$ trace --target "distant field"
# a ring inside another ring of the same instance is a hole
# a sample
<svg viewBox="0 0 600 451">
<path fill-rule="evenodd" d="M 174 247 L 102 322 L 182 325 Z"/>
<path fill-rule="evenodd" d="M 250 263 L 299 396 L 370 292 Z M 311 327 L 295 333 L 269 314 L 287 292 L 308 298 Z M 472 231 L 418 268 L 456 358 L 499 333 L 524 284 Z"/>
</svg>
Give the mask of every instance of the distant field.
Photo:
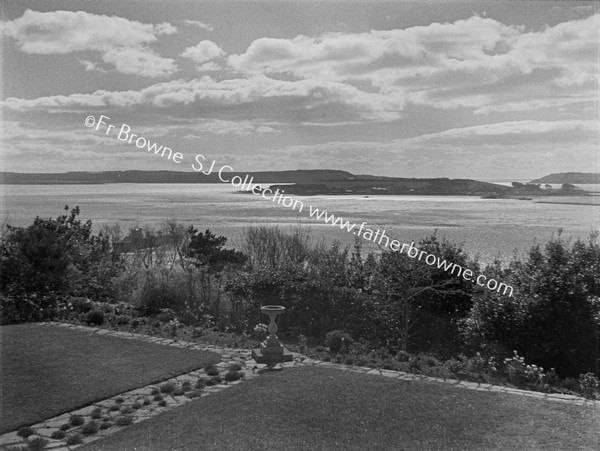
<svg viewBox="0 0 600 451">
<path fill-rule="evenodd" d="M 598 449 L 600 439 L 598 427 L 599 413 L 590 407 L 576 406 L 506 394 L 473 391 L 439 384 L 399 381 L 385 377 L 360 374 L 337 370 L 304 367 L 285 369 L 281 372 L 267 374 L 205 398 L 199 399 L 161 415 L 127 428 L 109 437 L 82 447 L 87 451 L 156 451 L 213 449 L 228 450 L 520 450 Z"/>
<path fill-rule="evenodd" d="M 22 426 L 34 423 L 115 395 L 119 393 L 166 379 L 202 367 L 210 362 L 218 362 L 221 358 L 213 353 L 182 349 L 133 340 L 123 339 L 63 328 L 33 325 L 0 326 L 0 358 L 1 380 L 0 433 L 8 432 Z"/>
</svg>

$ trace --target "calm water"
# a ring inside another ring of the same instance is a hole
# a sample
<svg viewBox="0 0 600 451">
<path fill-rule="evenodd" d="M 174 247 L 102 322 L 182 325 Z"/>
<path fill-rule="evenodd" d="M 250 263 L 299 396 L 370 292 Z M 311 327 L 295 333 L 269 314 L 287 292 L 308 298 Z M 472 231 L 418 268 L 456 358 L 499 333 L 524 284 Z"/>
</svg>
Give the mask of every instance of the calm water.
<svg viewBox="0 0 600 451">
<path fill-rule="evenodd" d="M 458 196 L 330 196 L 298 197 L 304 204 L 304 211 L 300 213 L 253 195 L 237 194 L 231 185 L 221 184 L 108 184 L 103 185 L 0 185 L 3 217 L 8 217 L 11 225 L 28 225 L 35 216 L 54 217 L 62 213 L 65 203 L 71 207 L 80 206 L 82 219 L 92 219 L 96 231 L 102 225 L 118 222 L 124 231 L 137 225 L 157 228 L 164 219 L 174 218 L 181 222 L 194 224 L 199 229 L 207 228 L 229 237 L 232 244 L 238 243 L 240 232 L 244 226 L 268 224 L 310 226 L 315 237 L 324 237 L 328 242 L 336 239 L 345 244 L 353 243 L 354 235 L 309 218 L 309 205 L 317 207 L 356 223 L 367 222 L 367 227 L 385 229 L 387 234 L 404 242 L 417 241 L 437 229 L 439 235 L 463 243 L 466 250 L 486 261 L 496 256 L 510 257 L 515 249 L 528 249 L 535 241 L 544 243 L 562 227 L 564 236 L 585 238 L 593 228 L 600 228 L 600 206 L 565 204 L 506 199 L 481 199 L 476 197 Z M 589 198 L 568 198 L 569 202 L 590 202 Z M 566 198 L 549 198 L 543 200 L 563 202 Z"/>
</svg>

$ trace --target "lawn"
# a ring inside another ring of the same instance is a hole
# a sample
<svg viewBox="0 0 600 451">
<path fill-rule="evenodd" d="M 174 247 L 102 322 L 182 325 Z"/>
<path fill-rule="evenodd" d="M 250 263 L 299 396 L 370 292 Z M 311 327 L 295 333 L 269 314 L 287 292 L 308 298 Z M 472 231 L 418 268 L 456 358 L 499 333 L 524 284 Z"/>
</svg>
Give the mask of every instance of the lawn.
<svg viewBox="0 0 600 451">
<path fill-rule="evenodd" d="M 389 378 L 314 367 L 300 367 L 267 374 L 208 397 L 195 400 L 183 406 L 125 429 L 109 437 L 85 446 L 84 451 L 133 450 L 155 450 L 159 451 L 213 449 L 241 450 L 368 449 L 401 450 L 434 449 L 528 449 L 599 449 L 599 412 L 590 406 L 578 406 L 508 394 L 480 392 L 439 384 L 400 381 Z"/>
<path fill-rule="evenodd" d="M 70 329 L 29 324 L 0 326 L 0 394 L 0 434 L 22 426 L 35 423 L 51 417 L 115 395 L 119 393 L 169 378 L 202 367 L 211 362 L 218 362 L 221 358 L 213 353 L 182 349 L 135 340 L 112 337 Z"/>
</svg>

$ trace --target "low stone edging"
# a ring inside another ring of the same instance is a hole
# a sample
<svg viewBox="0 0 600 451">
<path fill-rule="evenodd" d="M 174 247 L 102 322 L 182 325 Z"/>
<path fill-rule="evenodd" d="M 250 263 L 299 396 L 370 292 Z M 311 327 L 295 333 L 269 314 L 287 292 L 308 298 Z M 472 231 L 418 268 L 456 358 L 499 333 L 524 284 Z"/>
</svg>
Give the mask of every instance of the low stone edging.
<svg viewBox="0 0 600 451">
<path fill-rule="evenodd" d="M 152 390 L 170 382 L 178 386 L 187 381 L 194 386 L 199 379 L 204 379 L 208 376 L 202 368 L 147 386 L 125 392 L 68 413 L 63 414 L 30 426 L 34 433 L 28 438 L 23 438 L 17 435 L 17 430 L 0 436 L 0 450 L 17 449 L 27 445 L 28 441 L 36 437 L 41 437 L 48 441 L 44 449 L 59 451 L 66 451 L 113 434 L 128 426 L 113 425 L 90 435 L 83 435 L 81 444 L 67 446 L 66 438 L 58 440 L 49 437 L 74 415 L 80 415 L 87 424 L 92 419 L 91 414 L 94 409 L 100 408 L 104 414 L 112 419 L 123 415 L 120 411 L 111 411 L 110 407 L 118 404 L 122 407 L 129 407 L 137 401 L 152 396 Z M 531 391 L 489 384 L 439 378 L 397 371 L 347 365 L 310 359 L 300 354 L 294 353 L 294 358 L 292 362 L 282 364 L 283 367 L 305 366 L 314 366 L 371 375 L 376 375 L 394 378 L 404 381 L 438 383 L 479 391 L 506 393 L 579 405 L 592 405 L 600 407 L 600 400 L 590 400 L 572 395 L 556 394 Z M 221 355 L 222 361 L 215 365 L 222 372 L 235 363 L 239 365 L 244 376 L 240 380 L 204 387 L 198 397 L 204 397 L 258 376 L 263 365 L 257 365 L 252 358 L 250 349 L 228 348 L 211 345 L 206 345 L 127 332 L 63 323 L 48 322 L 39 324 L 47 326 L 72 328 L 78 330 L 128 339 L 135 339 L 158 344 L 190 349 L 215 352 Z M 130 424 L 135 424 L 189 402 L 193 399 L 185 395 L 162 394 L 166 405 L 158 406 L 153 403 L 139 407 L 128 415 L 132 419 Z M 80 430 L 81 426 L 70 428 L 71 432 Z"/>
</svg>

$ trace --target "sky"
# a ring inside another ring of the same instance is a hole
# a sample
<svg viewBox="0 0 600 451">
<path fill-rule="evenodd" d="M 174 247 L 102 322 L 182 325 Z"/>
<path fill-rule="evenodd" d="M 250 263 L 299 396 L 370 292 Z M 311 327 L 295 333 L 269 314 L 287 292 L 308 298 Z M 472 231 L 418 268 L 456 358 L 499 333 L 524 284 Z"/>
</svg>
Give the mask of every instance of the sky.
<svg viewBox="0 0 600 451">
<path fill-rule="evenodd" d="M 600 172 L 598 124 L 598 79 L 600 12 L 594 2 L 481 1 L 477 2 L 237 1 L 6 1 L 2 5 L 1 148 L 3 171 L 24 172 L 106 171 L 131 169 L 192 171 L 197 154 L 238 171 L 309 169 L 340 169 L 355 173 L 403 177 L 443 177 L 488 180 L 537 178 L 554 172 Z M 179 163 L 148 150 L 153 143 L 183 154 Z"/>
</svg>

